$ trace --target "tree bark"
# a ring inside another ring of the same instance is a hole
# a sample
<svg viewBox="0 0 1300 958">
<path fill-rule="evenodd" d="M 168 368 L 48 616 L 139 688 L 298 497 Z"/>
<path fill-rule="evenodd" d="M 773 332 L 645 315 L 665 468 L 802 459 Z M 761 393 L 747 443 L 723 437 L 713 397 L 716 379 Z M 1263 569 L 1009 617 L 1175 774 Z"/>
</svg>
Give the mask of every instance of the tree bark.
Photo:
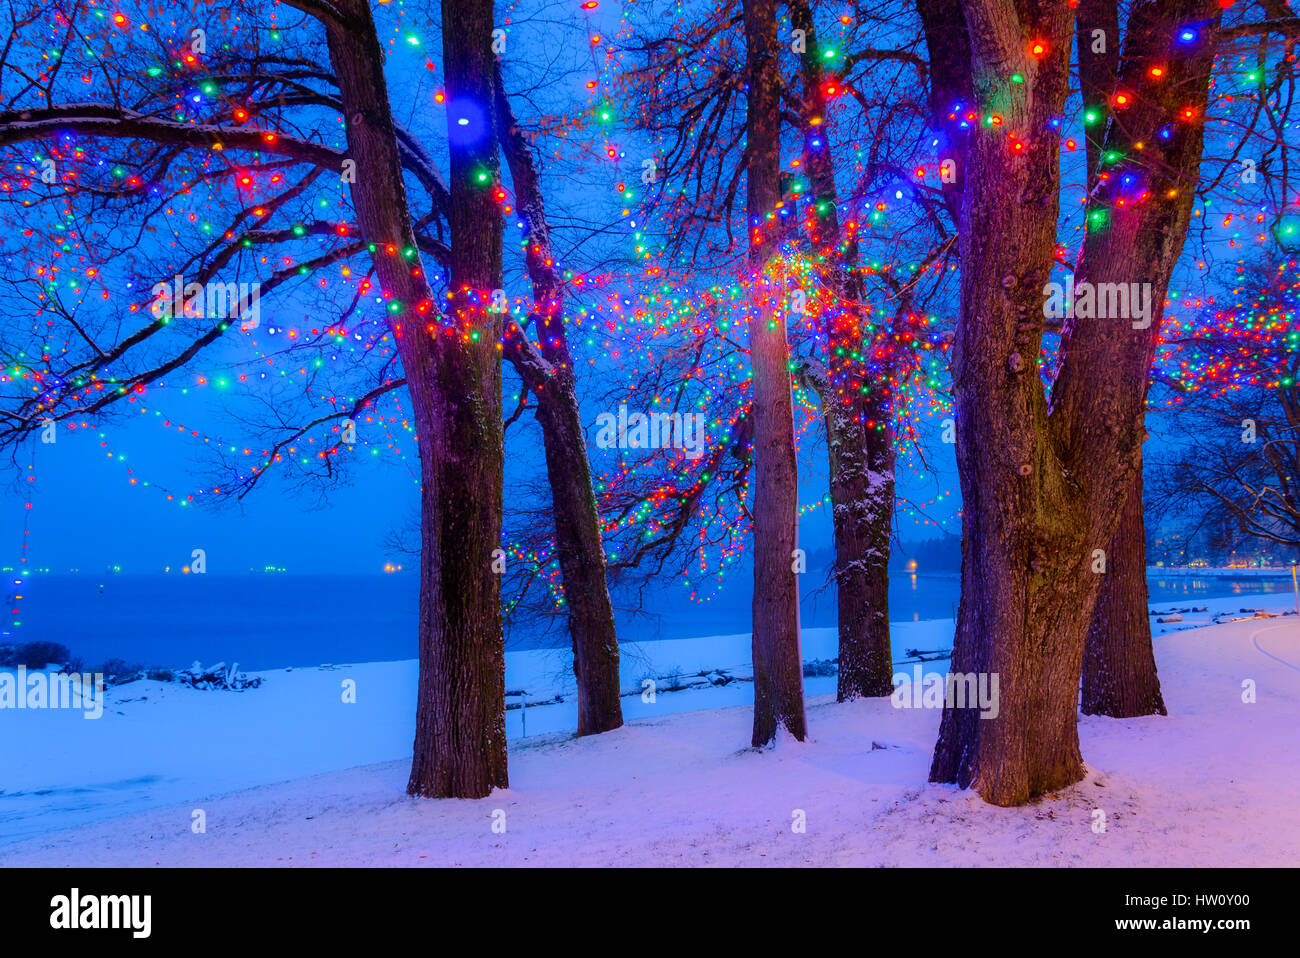
<svg viewBox="0 0 1300 958">
<path fill-rule="evenodd" d="M 1076 45 L 1080 83 L 1080 92 L 1085 108 L 1105 110 L 1118 74 L 1120 59 L 1120 38 L 1118 0 L 1082 0 L 1076 10 Z M 1087 177 L 1087 187 L 1090 193 L 1097 184 L 1105 129 L 1105 125 L 1097 124 L 1094 128 L 1084 130 Z M 1098 30 L 1103 32 L 1105 47 L 1094 53 L 1094 32 Z"/>
<path fill-rule="evenodd" d="M 994 804 L 1016 804 L 1036 793 L 1077 781 L 1083 770 L 1073 723 L 1078 700 L 1070 644 L 1048 641 L 1078 601 L 1067 583 L 1053 581 L 1064 575 L 1078 576 L 1062 559 L 1081 554 L 1085 516 L 1079 500 L 1070 498 L 1059 468 L 1045 450 L 1046 406 L 1036 369 L 1042 326 L 1026 320 L 1043 309 L 1040 292 L 1050 273 L 1059 205 L 1059 146 L 1053 137 L 1036 137 L 1021 163 L 1015 160 L 1004 135 L 980 127 L 969 139 L 961 232 L 961 304 L 953 358 L 958 462 L 963 500 L 962 582 L 952 672 L 999 676 L 998 716 L 982 720 L 976 709 L 945 707 L 930 778 L 972 787 Z M 1067 93 L 1070 15 L 1064 2 L 1048 3 L 1031 29 L 1051 45 L 1049 56 L 1035 66 L 1021 48 L 1024 31 L 1016 6 L 969 0 L 963 4 L 972 42 L 973 81 L 977 102 L 992 98 L 999 84 L 997 61 L 1027 76 L 1023 95 L 1005 102 L 1001 126 L 1024 137 L 1060 113 Z"/>
<path fill-rule="evenodd" d="M 803 161 L 809 179 L 813 248 L 829 265 L 827 283 L 838 303 L 832 308 L 824 308 L 819 316 L 826 352 L 824 389 L 818 390 L 827 434 L 830 492 L 834 532 L 838 638 L 837 700 L 844 701 L 861 696 L 887 696 L 893 692 L 888 603 L 888 568 L 894 485 L 892 412 L 884 383 L 867 384 L 861 368 L 865 358 L 861 283 L 852 272 L 857 260 L 856 241 L 845 241 L 840 227 L 830 131 L 826 119 L 823 61 L 811 10 L 806 0 L 791 0 L 791 26 L 805 32 L 805 48 L 801 58 L 804 124 Z"/>
<path fill-rule="evenodd" d="M 1125 504 L 1121 521 L 1107 551 L 1107 572 L 1101 584 L 1084 651 L 1082 709 L 1085 714 L 1102 714 L 1119 717 L 1166 713 L 1156 671 L 1148 611 L 1141 465 Z M 1085 106 L 1100 109 L 1110 97 L 1120 63 L 1118 4 L 1113 0 L 1087 0 L 1078 7 L 1076 32 L 1081 90 Z M 1089 192 L 1096 187 L 1100 173 L 1104 128 L 1085 131 Z M 1101 29 L 1107 42 L 1104 50 L 1094 52 L 1093 33 Z"/>
<path fill-rule="evenodd" d="M 499 62 L 495 74 L 495 102 L 504 154 L 511 173 L 517 215 L 524 224 L 525 258 L 534 293 L 533 320 L 540 346 L 534 351 L 524 332 L 513 326 L 506 331 L 505 353 L 539 402 L 536 415 L 542 431 L 559 557 L 574 657 L 573 665 L 578 693 L 578 736 L 608 731 L 622 725 L 619 671 L 619 651 L 599 520 L 576 391 L 576 377 L 563 316 L 565 286 L 555 261 L 540 184 L 531 151 L 518 126 L 502 83 Z"/>
<path fill-rule="evenodd" d="M 1065 321 L 1059 371 L 1049 406 L 1036 367 L 1042 337 L 1043 296 L 1053 263 L 1059 203 L 1059 139 L 1048 132 L 1066 102 L 1073 17 L 1065 0 L 1042 3 L 965 0 L 963 5 L 972 44 L 972 77 L 979 102 L 997 103 L 1001 124 L 983 124 L 971 135 L 961 234 L 961 305 L 953 359 L 964 524 L 962 590 L 951 668 L 999 677 L 999 711 L 987 719 L 976 708 L 945 707 L 930 779 L 973 787 L 989 802 L 1008 806 L 1077 781 L 1084 775 L 1077 733 L 1079 686 L 1087 630 L 1100 582 L 1091 569 L 1091 552 L 1112 539 L 1140 459 L 1146 382 L 1167 285 L 1186 231 L 1202 146 L 1202 126 L 1188 123 L 1163 144 L 1157 131 L 1187 108 L 1204 113 L 1219 8 L 1214 0 L 1136 0 L 1130 16 L 1122 81 L 1135 100 L 1124 122 L 1108 127 L 1107 147 L 1126 153 L 1141 139 L 1149 196 L 1142 204 L 1119 204 L 1124 178 L 1113 175 L 1094 192 L 1087 211 L 1104 210 L 1107 228 L 1089 230 L 1079 261 L 1078 282 L 1150 281 L 1151 323 L 1136 329 L 1126 319 Z M 1177 23 L 1210 22 L 1202 47 L 1186 55 L 1172 49 Z M 1032 36 L 1046 43 L 1042 57 L 1029 57 L 1024 38 Z M 1163 79 L 1148 75 L 1151 63 L 1167 63 Z M 1004 76 L 1013 70 L 1026 79 L 1011 90 Z"/>
<path fill-rule="evenodd" d="M 791 381 L 784 315 L 779 303 L 783 292 L 769 279 L 765 268 L 775 252 L 777 205 L 780 200 L 779 113 L 780 101 L 775 0 L 745 0 L 743 13 L 746 39 L 748 171 L 746 205 L 749 237 L 748 280 L 752 300 L 748 324 L 752 370 L 755 479 L 753 514 L 754 540 L 754 576 L 752 652 L 754 671 L 754 714 L 752 744 L 756 748 L 773 741 L 782 724 L 799 741 L 806 736 L 800 644 L 798 591 L 794 551 L 797 547 L 797 483 Z"/>
<path fill-rule="evenodd" d="M 841 487 L 839 503 L 834 501 L 838 622 L 839 626 L 837 701 L 846 701 L 861 696 L 889 696 L 893 691 L 888 593 L 890 545 L 895 482 L 894 477 L 895 452 L 888 404 L 868 398 L 852 436 L 862 443 L 854 455 L 864 460 L 864 469 L 845 462 L 841 452 L 832 450 L 831 481 L 852 488 L 852 493 Z M 828 442 L 832 435 L 828 421 Z"/>
<path fill-rule="evenodd" d="M 578 736 L 610 731 L 622 725 L 619 672 L 619 652 L 611 600 L 607 586 L 605 559 L 577 401 L 570 384 L 539 391 L 538 419 L 543 432 L 548 477 L 551 487 L 558 549 L 571 634 L 578 699 Z"/>
<path fill-rule="evenodd" d="M 1156 668 L 1148 608 L 1142 474 L 1140 466 L 1124 505 L 1122 516 L 1106 555 L 1107 562 L 1086 640 L 1082 686 L 1082 713 L 1122 718 L 1167 713 Z"/>
<path fill-rule="evenodd" d="M 416 728 L 409 793 L 422 796 L 477 798 L 508 785 L 504 715 L 504 647 L 493 551 L 499 548 L 502 511 L 503 441 L 501 417 L 500 322 L 484 309 L 501 277 L 501 216 L 490 191 L 477 183 L 478 170 L 496 170 L 496 139 L 490 128 L 477 143 L 451 147 L 451 284 L 456 294 L 449 306 L 455 328 L 444 332 L 418 254 L 409 216 L 378 37 L 365 0 L 336 0 L 343 21 L 327 20 L 329 50 L 344 104 L 350 157 L 357 163 L 352 195 L 362 233 L 374 245 L 375 272 L 390 303 L 390 324 L 402 358 L 418 431 L 422 482 L 419 657 Z M 443 6 L 444 22 L 459 24 L 443 36 L 448 99 L 464 98 L 488 106 L 491 93 L 492 0 L 447 0 Z"/>
<path fill-rule="evenodd" d="M 970 37 L 963 13 L 961 0 L 916 0 L 927 48 L 930 121 L 936 136 L 941 139 L 942 158 L 952 160 L 956 172 L 951 182 L 942 179 L 940 185 L 945 206 L 954 224 L 960 227 L 969 135 L 948 118 L 956 111 L 975 108 L 972 86 Z"/>
</svg>

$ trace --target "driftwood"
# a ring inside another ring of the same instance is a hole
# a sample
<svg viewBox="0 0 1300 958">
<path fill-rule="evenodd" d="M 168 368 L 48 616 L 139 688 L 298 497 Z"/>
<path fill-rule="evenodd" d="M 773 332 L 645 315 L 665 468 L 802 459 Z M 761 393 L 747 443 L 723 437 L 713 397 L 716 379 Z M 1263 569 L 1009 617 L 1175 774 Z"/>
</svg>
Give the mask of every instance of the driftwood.
<svg viewBox="0 0 1300 958">
<path fill-rule="evenodd" d="M 509 710 L 547 705 L 558 704 L 565 701 L 564 695 L 556 694 L 548 698 L 538 698 L 530 695 L 524 690 L 507 690 L 505 694 L 506 700 L 505 708 Z"/>
<path fill-rule="evenodd" d="M 196 660 L 189 669 L 175 671 L 174 681 L 184 686 L 200 690 L 210 690 L 214 689 L 239 691 L 260 686 L 262 677 L 249 677 L 238 670 L 238 663 L 234 663 L 228 669 L 224 661 L 205 668 Z"/>
<path fill-rule="evenodd" d="M 903 663 L 924 662 L 937 661 L 951 657 L 951 650 L 928 650 L 908 649 Z"/>
<path fill-rule="evenodd" d="M 713 669 L 690 673 L 674 673 L 662 676 L 645 676 L 643 681 L 648 678 L 654 682 L 653 690 L 657 693 L 725 686 L 737 681 L 747 682 L 753 680 L 752 675 L 737 674 L 731 669 Z M 619 696 L 626 697 L 642 694 L 646 690 L 639 682 L 636 686 L 622 690 Z"/>
</svg>

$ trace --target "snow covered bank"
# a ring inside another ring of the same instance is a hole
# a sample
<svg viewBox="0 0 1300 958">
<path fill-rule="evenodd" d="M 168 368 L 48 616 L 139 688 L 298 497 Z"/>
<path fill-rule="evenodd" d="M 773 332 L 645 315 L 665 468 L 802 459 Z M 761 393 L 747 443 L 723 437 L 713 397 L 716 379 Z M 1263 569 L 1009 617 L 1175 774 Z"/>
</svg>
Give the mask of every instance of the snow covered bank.
<svg viewBox="0 0 1300 958">
<path fill-rule="evenodd" d="M 1231 621 L 1274 616 L 1291 616 L 1295 614 L 1295 600 L 1293 595 L 1288 594 L 1252 594 L 1204 599 L 1190 598 L 1168 601 L 1150 603 L 1152 633 L 1157 635 L 1220 624 Z"/>
<path fill-rule="evenodd" d="M 511 748 L 511 788 L 479 801 L 417 801 L 404 797 L 410 719 L 404 700 L 401 723 L 383 716 L 414 682 L 407 663 L 287 673 L 246 696 L 191 693 L 184 723 L 167 696 L 148 719 L 146 703 L 124 703 L 119 722 L 141 722 L 139 742 L 164 735 L 172 746 L 159 770 L 194 787 L 206 757 L 236 758 L 214 710 L 233 697 L 247 710 L 279 684 L 301 709 L 256 711 L 263 739 L 275 745 L 296 737 L 279 770 L 284 782 L 170 805 L 10 844 L 0 854 L 1 865 L 534 865 L 812 864 L 897 865 L 1292 865 L 1300 860 L 1300 735 L 1300 621 L 1293 617 L 1244 621 L 1165 635 L 1155 645 L 1170 717 L 1127 720 L 1081 719 L 1082 745 L 1092 771 L 1086 781 L 1021 809 L 994 809 L 967 792 L 925 783 L 938 720 L 937 711 L 896 709 L 883 699 L 840 705 L 824 694 L 809 704 L 810 743 L 783 742 L 768 752 L 747 750 L 751 711 L 743 707 L 672 713 L 675 696 L 726 706 L 725 695 L 747 694 L 749 685 L 660 695 L 655 706 L 625 698 L 632 725 L 581 741 L 560 733 L 517 741 Z M 358 679 L 358 703 L 311 731 L 307 726 L 327 715 L 315 700 L 347 674 Z M 336 761 L 387 747 L 396 761 L 299 778 L 312 761 Z M 206 815 L 206 833 L 190 830 L 196 808 Z M 1242 702 L 1242 683 L 1253 682 L 1257 701 Z M 802 811 L 806 830 L 791 829 Z M 264 764 L 262 751 L 243 758 Z M 805 657 L 817 657 L 814 636 Z M 1103 811 L 1106 830 L 1093 830 Z"/>
<path fill-rule="evenodd" d="M 107 689 L 103 718 L 87 721 L 75 710 L 0 710 L 0 840 L 23 838 L 173 802 L 395 759 L 409 759 L 414 731 L 416 666 L 415 660 L 260 671 L 261 687 L 243 692 L 198 691 L 173 684 L 145 680 Z M 742 680 L 724 686 L 657 693 L 654 703 L 641 702 L 642 679 L 726 668 L 739 677 L 750 675 L 750 636 L 746 634 L 624 644 L 621 657 L 622 687 L 637 694 L 623 697 L 624 714 L 629 720 L 691 710 L 752 705 L 752 685 Z M 513 739 L 572 730 L 577 723 L 571 655 L 567 650 L 528 650 L 506 653 L 508 691 L 526 691 L 528 703 L 563 698 L 562 702 L 507 711 L 507 736 Z M 908 648 L 930 649 L 951 647 L 951 621 L 925 621 L 895 625 L 895 643 L 900 659 Z M 804 631 L 804 660 L 832 658 L 837 654 L 834 629 L 812 629 Z M 835 678 L 808 678 L 809 695 L 834 692 Z M 355 703 L 344 702 L 347 681 L 354 683 Z M 517 705 L 521 696 L 511 695 L 507 703 Z M 946 670 L 945 661 L 926 666 Z"/>
</svg>

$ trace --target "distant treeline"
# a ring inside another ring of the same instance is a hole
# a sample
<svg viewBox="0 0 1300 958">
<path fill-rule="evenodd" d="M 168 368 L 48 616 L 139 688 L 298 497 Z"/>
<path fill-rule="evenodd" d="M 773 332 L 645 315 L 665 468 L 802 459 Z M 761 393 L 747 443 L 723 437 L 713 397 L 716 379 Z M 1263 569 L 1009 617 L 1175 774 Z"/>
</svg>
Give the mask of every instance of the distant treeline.
<svg viewBox="0 0 1300 958">
<path fill-rule="evenodd" d="M 1148 521 L 1146 551 L 1148 564 L 1178 567 L 1201 562 L 1217 567 L 1238 565 L 1281 566 L 1300 560 L 1300 550 L 1294 545 L 1272 541 L 1242 531 L 1230 516 L 1203 517 L 1197 522 L 1188 522 L 1180 516 L 1153 523 Z"/>
</svg>

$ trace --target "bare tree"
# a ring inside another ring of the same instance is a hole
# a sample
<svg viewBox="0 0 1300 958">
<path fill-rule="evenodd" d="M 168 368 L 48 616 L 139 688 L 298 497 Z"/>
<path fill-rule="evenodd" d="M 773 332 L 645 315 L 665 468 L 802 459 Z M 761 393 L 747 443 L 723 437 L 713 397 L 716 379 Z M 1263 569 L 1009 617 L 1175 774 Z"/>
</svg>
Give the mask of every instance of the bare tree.
<svg viewBox="0 0 1300 958">
<path fill-rule="evenodd" d="M 369 5 L 361 0 L 324 4 L 301 0 L 302 20 L 282 26 L 286 43 L 263 50 L 269 31 L 247 31 L 209 56 L 186 51 L 185 58 L 212 75 L 197 94 L 191 68 L 169 49 L 160 29 L 116 36 L 114 25 L 71 5 L 59 64 L 32 82 L 12 44 L 3 65 L 9 96 L 0 115 L 0 148 L 33 142 L 74 169 L 50 185 L 49 198 L 79 211 L 82 235 L 95 235 L 96 262 L 128 275 L 127 290 L 158 269 L 158 250 L 136 251 L 168 213 L 204 190 L 230 218 L 222 228 L 179 236 L 168 265 L 204 285 L 235 273 L 259 276 L 262 296 L 355 258 L 368 263 L 358 290 L 337 316 L 282 352 L 334 349 L 352 318 L 356 336 L 370 332 L 352 397 L 301 423 L 282 422 L 258 464 L 242 467 L 231 486 L 247 490 L 280 461 L 291 457 L 319 475 L 334 475 L 344 443 L 336 437 L 312 456 L 289 455 L 310 428 L 326 432 L 396 389 L 406 390 L 418 435 L 423 493 L 419 636 L 421 665 L 411 793 L 475 798 L 507 783 L 499 584 L 492 564 L 501 526 L 500 316 L 485 309 L 501 282 L 501 214 L 492 190 L 482 188 L 480 176 L 495 179 L 495 135 L 453 144 L 449 187 L 417 138 L 395 121 L 383 70 L 384 57 Z M 48 421 L 105 415 L 250 325 L 233 318 L 184 309 L 142 311 L 141 292 L 99 300 L 40 297 L 40 308 L 69 331 L 72 349 L 24 351 L 22 378 L 45 386 L 6 395 L 0 442 L 13 446 Z M 443 11 L 460 26 L 444 40 L 448 88 L 455 94 L 492 103 L 491 4 L 467 0 Z M 350 187 L 353 221 L 320 218 L 319 190 L 340 179 Z M 101 78 L 102 100 L 69 100 L 63 71 L 79 64 Z M 438 296 L 420 258 L 422 250 L 449 271 L 453 297 Z M 72 137 L 93 142 L 102 154 L 78 176 Z M 382 321 L 354 319 L 365 290 L 384 304 Z M 89 32 L 101 43 L 123 47 L 120 57 L 83 55 Z M 333 131 L 342 118 L 348 150 L 325 146 L 318 123 Z M 407 176 L 421 196 L 422 212 L 412 212 Z M 308 243 L 325 249 L 302 256 Z"/>
<path fill-rule="evenodd" d="M 1152 501 L 1158 515 L 1178 520 L 1185 534 L 1193 535 L 1201 529 L 1230 528 L 1248 538 L 1292 550 L 1300 547 L 1300 351 L 1295 346 L 1297 304 L 1293 259 L 1286 255 L 1260 258 L 1240 268 L 1228 304 L 1212 303 L 1164 341 L 1155 369 L 1166 400 L 1159 417 L 1163 452 L 1152 465 Z"/>
<path fill-rule="evenodd" d="M 604 547 L 575 386 L 576 376 L 564 321 L 565 283 L 557 267 L 538 174 L 531 150 L 519 126 L 505 90 L 498 63 L 495 81 L 495 111 L 515 195 L 516 207 L 525 229 L 525 262 L 533 287 L 532 321 L 538 342 L 535 346 L 515 323 L 508 324 L 504 349 L 528 392 L 537 397 L 537 416 L 543 435 L 557 552 L 563 576 L 578 693 L 578 735 L 606 732 L 622 725 L 618 648 L 613 609 L 606 577 Z"/>
<path fill-rule="evenodd" d="M 915 157 L 925 141 L 925 62 L 919 40 L 897 26 L 907 8 L 853 6 L 852 27 L 834 48 L 820 41 L 816 15 L 828 18 L 826 5 L 791 4 L 793 42 L 777 46 L 784 58 L 779 115 L 800 141 L 798 171 L 783 174 L 777 216 L 791 296 L 807 302 L 807 322 L 791 322 L 789 332 L 798 383 L 816 396 L 829 459 L 829 503 L 836 542 L 833 572 L 838 602 L 840 699 L 892 691 L 889 639 L 888 577 L 896 450 L 916 434 L 900 430 L 909 383 L 924 380 L 914 343 L 942 350 L 943 341 L 921 317 L 947 276 L 946 260 L 956 250 L 942 192 L 915 181 Z M 740 112 L 739 3 L 721 2 L 694 12 L 689 26 L 674 22 L 633 44 L 637 65 L 625 79 L 633 101 L 643 104 L 642 122 L 665 142 L 656 211 L 669 220 L 668 253 L 706 268 L 726 261 L 733 245 L 732 214 L 751 149 Z M 886 196 L 892 206 L 890 239 L 868 231 Z M 855 145 L 857 174 L 848 177 L 844 161 Z M 890 269 L 911 259 L 918 264 L 914 273 Z"/>
</svg>

